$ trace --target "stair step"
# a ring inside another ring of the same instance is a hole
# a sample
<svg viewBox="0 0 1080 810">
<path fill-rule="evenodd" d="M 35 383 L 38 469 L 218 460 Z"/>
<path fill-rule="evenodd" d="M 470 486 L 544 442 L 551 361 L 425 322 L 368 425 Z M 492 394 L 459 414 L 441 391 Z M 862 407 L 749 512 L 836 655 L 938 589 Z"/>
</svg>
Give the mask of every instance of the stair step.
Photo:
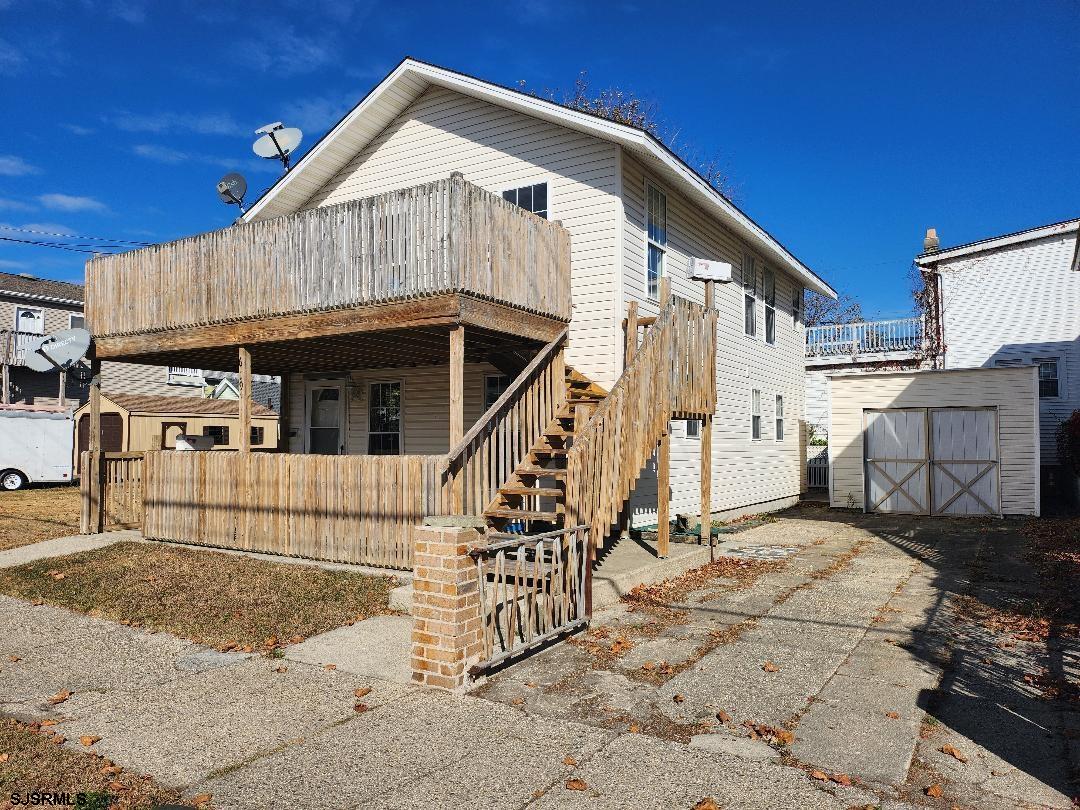
<svg viewBox="0 0 1080 810">
<path fill-rule="evenodd" d="M 549 469 L 537 466 L 530 466 L 528 467 L 521 467 L 515 470 L 515 474 L 519 476 L 565 478 L 567 474 L 567 469 L 557 468 Z"/>
<path fill-rule="evenodd" d="M 520 510 L 509 508 L 496 508 L 484 512 L 484 516 L 490 518 L 498 518 L 514 520 L 558 521 L 561 516 L 558 512 Z"/>
<path fill-rule="evenodd" d="M 572 437 L 576 434 L 573 429 L 567 430 L 563 429 L 549 428 L 544 431 L 543 435 L 547 437 L 556 438 L 567 438 Z"/>
<path fill-rule="evenodd" d="M 498 488 L 498 492 L 503 495 L 514 496 L 530 496 L 561 497 L 564 493 L 561 488 L 517 486 L 512 485 Z"/>
<path fill-rule="evenodd" d="M 550 456 L 565 456 L 569 453 L 569 448 L 532 448 L 531 453 L 535 455 Z"/>
</svg>

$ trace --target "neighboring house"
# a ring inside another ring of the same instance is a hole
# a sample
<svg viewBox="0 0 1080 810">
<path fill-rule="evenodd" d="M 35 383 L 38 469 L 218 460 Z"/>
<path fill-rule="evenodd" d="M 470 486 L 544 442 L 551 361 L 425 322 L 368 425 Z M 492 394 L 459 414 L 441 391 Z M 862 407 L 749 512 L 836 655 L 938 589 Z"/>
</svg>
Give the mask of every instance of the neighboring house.
<svg viewBox="0 0 1080 810">
<path fill-rule="evenodd" d="M 83 313 L 84 285 L 38 278 L 27 274 L 0 273 L 0 361 L 3 367 L 3 378 L 0 382 L 0 399 L 4 403 L 77 407 L 86 401 L 89 389 L 88 369 L 84 364 L 68 373 L 64 392 L 61 397 L 59 372 L 37 372 L 25 367 L 24 360 L 26 347 L 33 339 L 65 329 L 86 327 Z M 188 368 L 126 363 L 104 363 L 102 372 L 105 391 L 175 397 L 213 397 L 221 381 L 227 379 L 235 386 L 237 374 Z M 273 378 L 258 374 L 253 380 L 254 401 L 275 411 L 279 403 L 279 387 Z"/>
<path fill-rule="evenodd" d="M 704 499 L 698 470 L 711 468 L 711 486 L 705 488 L 712 511 L 773 509 L 794 503 L 802 489 L 805 343 L 801 308 L 805 289 L 835 296 L 833 289 L 649 133 L 408 58 L 263 195 L 231 229 L 155 247 L 153 270 L 144 251 L 96 259 L 88 265 L 89 311 L 99 355 L 105 359 L 218 366 L 237 355 L 255 371 L 283 378 L 281 464 L 318 479 L 310 498 L 353 498 L 340 520 L 365 519 L 361 533 L 333 547 L 294 552 L 397 564 L 412 557 L 399 529 L 441 509 L 479 515 L 497 532 L 516 522 L 534 526 L 582 519 L 604 535 L 625 519 L 626 503 L 641 524 L 669 511 L 697 513 Z M 704 309 L 705 286 L 688 276 L 692 257 L 731 264 L 733 283 L 716 284 L 713 310 Z M 169 468 L 198 462 L 163 453 L 153 456 L 155 486 L 168 487 Z M 381 492 L 403 491 L 388 497 L 334 482 L 338 476 L 378 476 Z M 148 514 L 153 534 L 189 541 L 192 530 Z M 210 492 L 184 495 L 191 509 L 221 509 L 228 496 Z M 365 457 L 367 467 L 307 460 L 312 453 Z M 374 557 L 362 538 L 396 537 L 391 556 Z M 626 345 L 624 322 L 647 325 L 640 347 Z M 174 289 L 154 286 L 166 266 L 186 274 Z M 139 283 L 148 300 L 122 306 L 124 291 Z M 248 470 L 244 453 L 212 462 Z M 277 547 L 264 532 L 247 547 Z M 237 289 L 261 290 L 258 301 L 234 294 Z M 279 512 L 299 507 L 272 494 Z"/>
<path fill-rule="evenodd" d="M 1079 218 L 950 248 L 938 248 L 936 232 L 929 232 L 924 252 L 915 259 L 931 292 L 931 319 L 943 349 L 938 363 L 946 369 L 1032 365 L 1038 366 L 1041 456 L 1044 469 L 1057 466 L 1056 434 L 1061 421 L 1080 406 L 1080 248 L 1078 244 Z"/>
</svg>

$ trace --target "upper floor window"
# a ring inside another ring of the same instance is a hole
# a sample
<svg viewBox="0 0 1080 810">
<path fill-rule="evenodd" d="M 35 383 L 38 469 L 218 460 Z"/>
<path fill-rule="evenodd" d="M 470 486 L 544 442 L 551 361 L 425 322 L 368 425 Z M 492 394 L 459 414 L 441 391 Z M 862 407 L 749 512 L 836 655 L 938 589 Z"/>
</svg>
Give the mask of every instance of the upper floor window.
<svg viewBox="0 0 1080 810">
<path fill-rule="evenodd" d="M 743 257 L 742 282 L 744 293 L 744 330 L 746 335 L 756 336 L 756 270 L 755 261 L 752 256 L 747 255 Z"/>
<path fill-rule="evenodd" d="M 775 276 L 772 270 L 766 268 L 763 272 L 763 294 L 765 310 L 765 342 L 771 344 L 776 344 L 776 293 Z"/>
<path fill-rule="evenodd" d="M 757 440 L 761 439 L 761 391 L 758 389 L 752 389 L 751 414 L 752 439 Z"/>
<path fill-rule="evenodd" d="M 514 204 L 543 218 L 548 219 L 548 188 L 546 182 L 503 191 L 503 198 Z"/>
<path fill-rule="evenodd" d="M 44 310 L 36 307 L 20 307 L 16 307 L 15 318 L 15 331 L 20 332 L 34 334 L 44 334 Z"/>
<path fill-rule="evenodd" d="M 1060 396 L 1059 381 L 1059 366 L 1057 358 L 1051 359 L 1035 359 L 1038 366 L 1039 394 L 1040 398 L 1055 398 Z"/>
<path fill-rule="evenodd" d="M 69 328 L 74 329 L 85 329 L 85 317 L 81 314 L 69 314 Z"/>
<path fill-rule="evenodd" d="M 667 243 L 667 220 L 666 195 L 651 185 L 647 189 L 647 292 L 649 299 L 656 300 L 659 295 L 659 283 L 664 273 L 664 260 Z"/>
<path fill-rule="evenodd" d="M 781 442 L 784 438 L 784 403 L 782 395 L 776 395 L 775 400 L 775 439 Z"/>
<path fill-rule="evenodd" d="M 803 320 L 804 299 L 805 291 L 801 286 L 796 285 L 792 294 L 792 309 L 793 325 L 798 326 Z"/>
<path fill-rule="evenodd" d="M 508 375 L 498 374 L 490 374 L 485 376 L 484 386 L 484 410 L 485 412 L 492 407 L 495 403 L 509 387 L 511 380 Z"/>
</svg>

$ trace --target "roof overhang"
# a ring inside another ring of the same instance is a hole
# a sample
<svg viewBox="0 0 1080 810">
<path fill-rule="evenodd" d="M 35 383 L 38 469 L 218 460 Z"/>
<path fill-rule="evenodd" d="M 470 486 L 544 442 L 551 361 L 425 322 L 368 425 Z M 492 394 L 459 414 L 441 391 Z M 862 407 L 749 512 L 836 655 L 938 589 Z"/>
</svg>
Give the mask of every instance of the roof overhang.
<svg viewBox="0 0 1080 810">
<path fill-rule="evenodd" d="M 79 300 L 56 297 L 2 289 L 0 289 L 0 296 L 5 296 L 45 303 L 53 303 L 78 306 L 83 308 L 84 302 Z"/>
<path fill-rule="evenodd" d="M 1070 233 L 1080 233 L 1080 219 L 1075 219 L 1031 229 L 919 255 L 914 261 L 921 267 L 929 267 L 940 262 L 1045 238 L 1066 235 Z M 1080 257 L 1080 239 L 1078 239 L 1078 250 L 1073 253 L 1072 270 L 1078 270 L 1077 262 Z"/>
<path fill-rule="evenodd" d="M 430 87 L 442 87 L 620 145 L 748 243 L 754 249 L 802 281 L 805 287 L 832 298 L 837 293 L 766 231 L 649 133 L 512 89 L 407 57 L 301 158 L 299 162 L 255 202 L 242 219 L 247 222 L 295 213 L 356 155 Z"/>
</svg>

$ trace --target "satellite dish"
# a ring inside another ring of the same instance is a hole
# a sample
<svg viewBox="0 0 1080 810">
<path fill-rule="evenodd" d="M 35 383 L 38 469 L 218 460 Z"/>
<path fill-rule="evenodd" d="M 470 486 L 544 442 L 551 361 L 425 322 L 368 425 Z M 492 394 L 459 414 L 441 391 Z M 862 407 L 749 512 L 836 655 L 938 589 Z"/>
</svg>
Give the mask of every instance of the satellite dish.
<svg viewBox="0 0 1080 810">
<path fill-rule="evenodd" d="M 40 372 L 46 372 L 69 369 L 84 357 L 90 346 L 90 333 L 84 329 L 67 329 L 34 340 L 27 345 L 24 361 L 26 366 L 32 370 Z"/>
<path fill-rule="evenodd" d="M 216 187 L 220 198 L 227 204 L 236 204 L 244 213 L 244 206 L 243 199 L 247 191 L 247 183 L 244 177 L 238 173 L 232 172 L 227 174 L 218 182 Z"/>
<path fill-rule="evenodd" d="M 274 122 L 256 130 L 256 134 L 262 135 L 253 145 L 253 150 L 259 157 L 281 161 L 287 171 L 289 167 L 291 154 L 298 148 L 302 139 L 301 129 L 284 127 L 281 122 Z"/>
</svg>

